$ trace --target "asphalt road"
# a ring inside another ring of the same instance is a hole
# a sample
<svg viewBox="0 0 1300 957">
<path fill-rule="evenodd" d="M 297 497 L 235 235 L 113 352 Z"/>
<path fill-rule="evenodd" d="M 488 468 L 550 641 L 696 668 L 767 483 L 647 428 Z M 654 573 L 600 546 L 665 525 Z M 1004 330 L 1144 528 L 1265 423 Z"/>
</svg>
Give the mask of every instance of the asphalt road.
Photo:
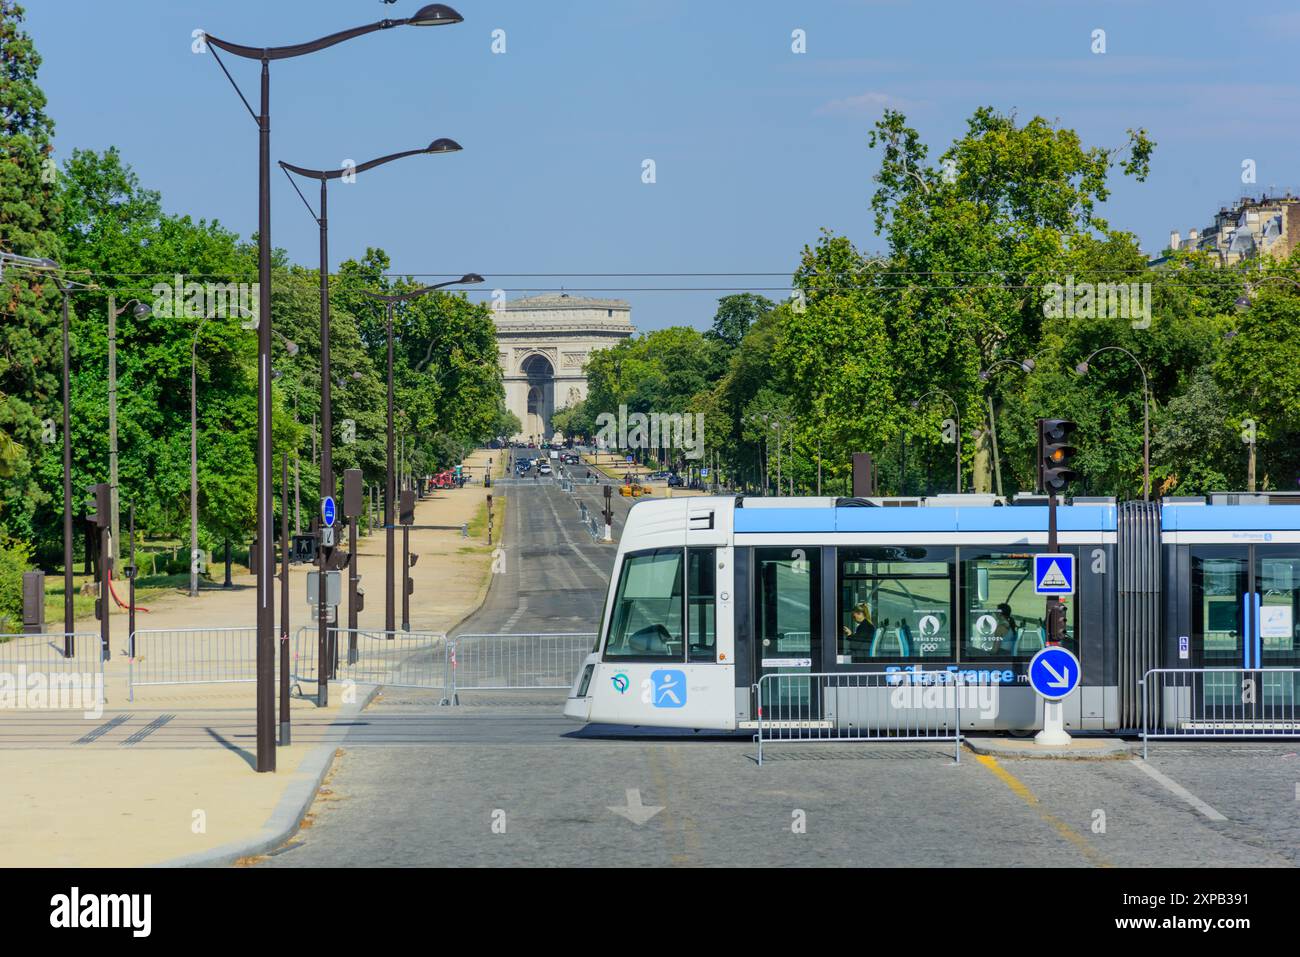
<svg viewBox="0 0 1300 957">
<path fill-rule="evenodd" d="M 566 493 L 554 479 L 527 479 L 498 486 L 506 498 L 504 564 L 494 578 L 483 606 L 457 630 L 469 634 L 514 634 L 524 632 L 595 632 L 617 546 L 595 543 L 580 519 L 574 496 L 581 497 L 590 509 L 604 507 L 601 486 L 576 486 L 574 494 Z M 632 502 L 613 494 L 614 532 L 616 542 Z"/>
<path fill-rule="evenodd" d="M 947 745 L 871 744 L 791 744 L 766 747 L 760 769 L 750 739 L 685 735 L 645 736 L 635 729 L 582 728 L 561 716 L 562 692 L 470 692 L 458 708 L 438 707 L 436 694 L 390 688 L 351 725 L 334 770 L 311 811 L 310 824 L 260 866 L 802 866 L 1295 866 L 1300 863 L 1300 759 L 1293 744 L 1154 744 L 1150 763 L 993 760 L 966 753 L 957 765 Z M 509 487 L 505 569 L 466 632 L 591 631 L 595 626 L 614 548 L 594 544 L 579 523 L 570 496 L 548 482 Z M 1032 878 L 1022 885 L 980 889 L 976 899 L 1025 904 L 1037 893 Z M 631 504 L 615 497 L 617 528 Z M 935 885 L 936 901 L 953 892 Z M 921 884 L 907 893 L 931 893 Z"/>
</svg>

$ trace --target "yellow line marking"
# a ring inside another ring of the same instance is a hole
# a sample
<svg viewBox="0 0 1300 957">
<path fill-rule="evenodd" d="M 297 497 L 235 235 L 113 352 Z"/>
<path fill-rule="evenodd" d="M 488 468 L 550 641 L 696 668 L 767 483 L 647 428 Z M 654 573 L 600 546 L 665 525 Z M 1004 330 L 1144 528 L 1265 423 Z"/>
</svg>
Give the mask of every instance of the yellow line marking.
<svg viewBox="0 0 1300 957">
<path fill-rule="evenodd" d="M 975 759 L 1019 797 L 1045 822 L 1076 847 L 1093 866 L 1108 868 L 1113 866 L 1081 835 L 1067 823 L 1046 810 L 1035 794 L 1023 783 L 1002 766 L 994 757 L 986 755 L 975 755 Z"/>
</svg>

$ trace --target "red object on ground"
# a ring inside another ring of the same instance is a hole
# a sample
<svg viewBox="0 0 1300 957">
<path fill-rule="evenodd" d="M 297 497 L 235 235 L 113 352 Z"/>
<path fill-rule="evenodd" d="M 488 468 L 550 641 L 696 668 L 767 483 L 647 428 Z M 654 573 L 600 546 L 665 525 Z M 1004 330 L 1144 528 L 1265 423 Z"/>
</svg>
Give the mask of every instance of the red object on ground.
<svg viewBox="0 0 1300 957">
<path fill-rule="evenodd" d="M 109 587 L 110 592 L 116 604 L 122 609 L 127 610 L 128 606 L 121 599 L 117 594 L 112 583 L 111 571 L 109 571 L 106 577 Z M 134 610 L 146 613 L 150 610 L 142 606 L 135 606 Z"/>
</svg>

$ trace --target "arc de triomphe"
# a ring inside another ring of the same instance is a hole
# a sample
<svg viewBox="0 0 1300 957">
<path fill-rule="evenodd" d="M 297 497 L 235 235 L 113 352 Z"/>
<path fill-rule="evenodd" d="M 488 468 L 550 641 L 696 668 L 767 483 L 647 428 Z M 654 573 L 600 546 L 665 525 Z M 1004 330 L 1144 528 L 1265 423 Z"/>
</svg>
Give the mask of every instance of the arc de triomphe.
<svg viewBox="0 0 1300 957">
<path fill-rule="evenodd" d="M 634 334 L 628 302 L 622 300 L 585 298 L 553 293 L 508 302 L 494 314 L 498 344 L 498 354 L 504 380 L 506 407 L 518 417 L 523 430 L 511 438 L 521 441 L 551 441 L 554 433 L 551 416 L 558 409 L 574 405 L 587 397 L 587 380 L 583 369 L 590 353 L 614 345 Z"/>
</svg>

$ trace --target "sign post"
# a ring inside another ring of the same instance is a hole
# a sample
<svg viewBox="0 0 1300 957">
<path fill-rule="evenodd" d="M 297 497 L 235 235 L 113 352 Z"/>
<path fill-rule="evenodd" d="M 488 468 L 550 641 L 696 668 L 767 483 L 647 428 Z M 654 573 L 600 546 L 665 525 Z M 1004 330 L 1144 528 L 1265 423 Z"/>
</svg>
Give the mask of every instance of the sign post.
<svg viewBox="0 0 1300 957">
<path fill-rule="evenodd" d="M 323 708 L 328 705 L 328 682 L 332 677 L 333 655 L 329 639 L 329 617 L 328 606 L 322 595 L 322 600 L 317 607 L 318 621 L 318 659 L 317 663 L 318 705 Z M 318 569 L 323 574 L 329 572 L 334 540 L 334 526 L 337 515 L 336 503 L 332 495 L 326 495 L 321 502 L 321 519 L 318 558 Z"/>
<path fill-rule="evenodd" d="M 1064 607 L 1060 597 L 1074 594 L 1075 578 L 1074 555 L 1053 552 L 1034 555 L 1034 581 L 1036 594 L 1047 596 L 1047 646 L 1036 654 L 1029 664 L 1029 677 L 1032 688 L 1044 699 L 1044 727 L 1035 737 L 1036 744 L 1047 746 L 1069 745 L 1071 738 L 1064 728 L 1062 700 L 1078 686 L 1082 671 L 1077 658 L 1059 643 L 1064 637 Z M 1049 535 L 1049 548 L 1056 548 L 1054 514 Z"/>
<path fill-rule="evenodd" d="M 1063 699 L 1077 689 L 1082 672 L 1078 660 L 1069 650 L 1059 646 L 1049 646 L 1039 651 L 1029 663 L 1028 676 L 1032 688 L 1044 701 L 1044 728 L 1034 737 L 1037 744 L 1047 746 L 1058 746 L 1070 744 L 1071 736 L 1064 730 L 1063 711 Z"/>
</svg>

